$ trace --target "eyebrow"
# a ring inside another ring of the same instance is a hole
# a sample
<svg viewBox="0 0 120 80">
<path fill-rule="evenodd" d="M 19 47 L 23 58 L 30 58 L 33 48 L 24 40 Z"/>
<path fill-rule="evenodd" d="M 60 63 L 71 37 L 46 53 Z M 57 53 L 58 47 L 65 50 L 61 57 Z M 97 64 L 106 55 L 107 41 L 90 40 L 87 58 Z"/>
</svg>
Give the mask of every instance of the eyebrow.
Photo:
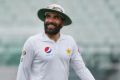
<svg viewBox="0 0 120 80">
<path fill-rule="evenodd" d="M 48 13 L 52 13 L 56 14 L 61 17 L 62 20 L 66 20 L 65 19 L 61 14 L 53 12 L 45 12 L 45 17 Z"/>
</svg>

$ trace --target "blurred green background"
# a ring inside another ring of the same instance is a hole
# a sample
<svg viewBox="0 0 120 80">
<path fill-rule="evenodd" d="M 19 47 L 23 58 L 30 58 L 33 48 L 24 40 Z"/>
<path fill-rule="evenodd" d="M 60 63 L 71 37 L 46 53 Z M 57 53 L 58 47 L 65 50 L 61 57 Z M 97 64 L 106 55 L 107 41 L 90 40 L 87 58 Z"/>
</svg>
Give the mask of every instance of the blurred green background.
<svg viewBox="0 0 120 80">
<path fill-rule="evenodd" d="M 120 80 L 120 28 L 120 0 L 58 0 L 8 0 L 0 0 L 0 79 L 3 80 L 16 80 L 16 76 L 17 70 L 19 63 L 21 52 L 23 45 L 27 38 L 33 35 L 42 31 L 43 27 L 43 22 L 40 21 L 37 16 L 37 11 L 41 8 L 46 7 L 48 4 L 55 3 L 59 4 L 64 7 L 65 10 L 68 15 L 72 18 L 73 22 L 73 24 L 69 26 L 65 26 L 62 30 L 63 33 L 68 34 L 73 36 L 77 43 L 80 48 L 81 55 L 82 55 L 87 67 L 88 67 L 94 76 L 96 80 Z M 70 69 L 70 73 L 69 80 L 80 80 L 75 73 L 71 67 Z"/>
</svg>

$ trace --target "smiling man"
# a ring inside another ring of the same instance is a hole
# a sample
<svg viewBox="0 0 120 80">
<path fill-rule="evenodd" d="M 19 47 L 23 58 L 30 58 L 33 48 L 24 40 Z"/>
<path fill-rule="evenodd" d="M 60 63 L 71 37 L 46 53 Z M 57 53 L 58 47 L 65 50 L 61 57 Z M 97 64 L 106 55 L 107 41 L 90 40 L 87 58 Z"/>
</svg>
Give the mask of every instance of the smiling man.
<svg viewBox="0 0 120 80">
<path fill-rule="evenodd" d="M 78 50 L 78 48 L 74 40 L 71 36 L 62 34 L 60 31 L 63 26 L 66 26 L 71 24 L 72 22 L 70 18 L 66 15 L 63 8 L 59 5 L 55 4 L 52 4 L 47 7 L 48 8 L 43 8 L 38 11 L 38 16 L 40 20 L 44 21 L 44 33 L 41 33 L 36 35 L 29 38 L 24 45 L 23 49 L 19 66 L 17 76 L 17 80 L 68 80 L 69 72 L 69 65 L 71 65 L 81 80 L 95 80 L 94 78 L 88 69 L 85 65 L 80 54 Z"/>
</svg>

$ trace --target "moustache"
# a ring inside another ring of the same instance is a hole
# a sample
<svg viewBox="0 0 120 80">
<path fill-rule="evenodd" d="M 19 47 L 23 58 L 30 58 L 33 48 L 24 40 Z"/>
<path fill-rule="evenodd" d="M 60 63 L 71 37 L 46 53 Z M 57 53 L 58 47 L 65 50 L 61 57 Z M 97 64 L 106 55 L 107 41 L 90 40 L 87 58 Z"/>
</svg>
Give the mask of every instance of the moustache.
<svg viewBox="0 0 120 80">
<path fill-rule="evenodd" d="M 57 26 L 57 24 L 53 23 L 45 23 L 46 26 L 51 25 Z"/>
</svg>

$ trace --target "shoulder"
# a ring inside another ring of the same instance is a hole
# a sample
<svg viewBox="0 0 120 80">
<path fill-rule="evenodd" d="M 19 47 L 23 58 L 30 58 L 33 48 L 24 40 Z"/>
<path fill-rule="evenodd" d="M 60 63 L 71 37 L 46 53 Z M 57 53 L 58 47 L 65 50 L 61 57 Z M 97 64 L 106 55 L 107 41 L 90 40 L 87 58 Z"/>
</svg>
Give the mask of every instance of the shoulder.
<svg viewBox="0 0 120 80">
<path fill-rule="evenodd" d="M 74 38 L 70 35 L 62 34 L 63 38 L 67 40 L 74 40 Z"/>
<path fill-rule="evenodd" d="M 63 38 L 64 39 L 68 42 L 75 43 L 75 42 L 74 38 L 70 35 L 62 34 Z"/>
<path fill-rule="evenodd" d="M 29 37 L 26 41 L 26 43 L 31 43 L 35 42 L 35 41 L 40 39 L 41 37 L 41 33 L 37 34 L 34 35 Z"/>
</svg>

